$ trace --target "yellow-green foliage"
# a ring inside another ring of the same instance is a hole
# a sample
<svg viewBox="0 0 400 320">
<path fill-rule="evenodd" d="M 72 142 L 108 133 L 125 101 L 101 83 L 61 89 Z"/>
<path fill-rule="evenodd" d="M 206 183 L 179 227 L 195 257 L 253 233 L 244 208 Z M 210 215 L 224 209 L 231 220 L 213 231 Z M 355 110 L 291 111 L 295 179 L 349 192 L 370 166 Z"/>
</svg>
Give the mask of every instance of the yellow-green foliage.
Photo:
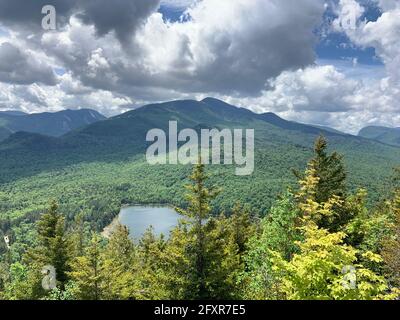
<svg viewBox="0 0 400 320">
<path fill-rule="evenodd" d="M 359 251 L 353 247 L 344 243 L 347 234 L 343 232 L 332 233 L 318 226 L 318 221 L 325 216 L 334 215 L 333 207 L 341 205 L 341 201 L 335 196 L 326 202 L 321 204 L 316 202 L 314 189 L 318 179 L 315 175 L 315 171 L 311 169 L 307 173 L 306 178 L 301 182 L 302 186 L 297 198 L 300 200 L 299 207 L 303 214 L 301 230 L 304 236 L 304 240 L 297 243 L 299 247 L 299 252 L 294 254 L 288 262 L 277 252 L 271 252 L 272 256 L 273 272 L 278 275 L 280 282 L 279 290 L 284 294 L 285 298 L 297 300 L 302 299 L 370 299 L 390 298 L 393 297 L 385 294 L 388 287 L 385 279 L 362 265 L 359 261 Z M 371 252 L 364 252 L 363 258 L 378 263 L 383 260 L 380 256 Z"/>
</svg>

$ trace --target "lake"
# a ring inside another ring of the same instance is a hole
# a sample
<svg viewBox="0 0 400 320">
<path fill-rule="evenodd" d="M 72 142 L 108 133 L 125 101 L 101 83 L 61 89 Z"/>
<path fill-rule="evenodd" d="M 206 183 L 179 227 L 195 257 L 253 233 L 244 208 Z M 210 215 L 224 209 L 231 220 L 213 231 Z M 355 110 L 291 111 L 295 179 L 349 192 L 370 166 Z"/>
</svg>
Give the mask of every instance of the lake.
<svg viewBox="0 0 400 320">
<path fill-rule="evenodd" d="M 123 225 L 127 226 L 130 232 L 132 239 L 138 240 L 151 225 L 154 229 L 154 233 L 157 235 L 163 234 L 167 237 L 169 236 L 169 232 L 177 225 L 179 220 L 182 218 L 176 211 L 168 207 L 135 206 L 127 207 L 122 208 L 117 220 Z"/>
</svg>

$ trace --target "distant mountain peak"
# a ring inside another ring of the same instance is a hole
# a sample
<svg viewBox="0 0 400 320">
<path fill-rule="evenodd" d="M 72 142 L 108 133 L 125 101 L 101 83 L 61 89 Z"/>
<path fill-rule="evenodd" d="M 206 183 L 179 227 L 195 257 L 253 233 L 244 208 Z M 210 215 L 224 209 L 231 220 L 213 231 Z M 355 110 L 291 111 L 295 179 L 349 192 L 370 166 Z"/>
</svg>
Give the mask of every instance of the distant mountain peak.
<svg viewBox="0 0 400 320">
<path fill-rule="evenodd" d="M 29 114 L 21 114 L 10 111 L 5 113 L 0 112 L 0 141 L 5 139 L 10 136 L 11 133 L 22 131 L 30 133 L 35 133 L 55 137 L 61 136 L 71 131 L 94 123 L 106 119 L 105 117 L 95 110 L 87 109 L 72 110 L 68 109 L 55 112 L 49 112 Z"/>
<path fill-rule="evenodd" d="M 396 146 L 400 146 L 400 128 L 396 127 L 397 128 L 393 128 L 381 126 L 368 126 L 362 129 L 361 129 L 358 135 L 361 137 L 371 139 L 387 144 Z"/>
<path fill-rule="evenodd" d="M 26 113 L 21 111 L 15 110 L 6 110 L 4 111 L 0 111 L 0 116 L 1 114 L 5 115 L 18 116 L 23 116 L 28 114 Z"/>
</svg>

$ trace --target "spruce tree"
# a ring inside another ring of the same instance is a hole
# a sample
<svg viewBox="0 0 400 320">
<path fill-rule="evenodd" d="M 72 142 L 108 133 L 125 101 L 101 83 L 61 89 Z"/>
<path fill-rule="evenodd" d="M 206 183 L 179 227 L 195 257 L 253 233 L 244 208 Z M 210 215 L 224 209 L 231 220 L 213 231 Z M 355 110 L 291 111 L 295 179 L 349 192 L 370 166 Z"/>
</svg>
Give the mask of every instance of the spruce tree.
<svg viewBox="0 0 400 320">
<path fill-rule="evenodd" d="M 216 195 L 215 191 L 206 187 L 205 183 L 207 179 L 207 176 L 205 172 L 205 165 L 200 162 L 196 165 L 190 178 L 193 183 L 187 186 L 189 192 L 186 197 L 189 204 L 187 209 L 176 208 L 177 212 L 188 218 L 188 221 L 191 225 L 189 234 L 194 236 L 194 246 L 189 248 L 192 252 L 194 259 L 194 264 L 193 273 L 190 275 L 193 286 L 193 290 L 191 290 L 192 297 L 203 298 L 207 298 L 208 294 L 207 295 L 206 254 L 206 231 L 205 227 L 206 221 L 210 216 L 211 209 L 210 202 Z"/>
<path fill-rule="evenodd" d="M 68 274 L 70 270 L 71 252 L 71 242 L 65 230 L 65 218 L 59 213 L 58 204 L 54 201 L 52 201 L 48 210 L 42 215 L 37 223 L 37 246 L 27 252 L 24 258 L 26 264 L 32 268 L 31 273 L 35 274 L 36 282 L 42 278 L 40 274 L 43 267 L 49 265 L 55 268 L 56 274 L 57 286 L 59 286 L 62 290 L 69 279 Z M 36 285 L 39 289 L 40 285 L 40 281 Z"/>
<path fill-rule="evenodd" d="M 316 170 L 316 175 L 319 179 L 315 191 L 315 199 L 319 204 L 327 201 L 334 196 L 337 196 L 343 199 L 346 195 L 346 174 L 343 162 L 343 156 L 335 152 L 329 155 L 327 151 L 327 141 L 324 136 L 319 136 L 315 142 L 314 151 L 315 155 L 311 162 L 312 167 Z"/>
<path fill-rule="evenodd" d="M 134 299 L 139 295 L 138 282 L 138 266 L 135 246 L 129 236 L 129 231 L 127 227 L 118 223 L 104 251 L 104 279 L 107 299 Z"/>
<path fill-rule="evenodd" d="M 230 238 L 226 225 L 211 217 L 212 209 L 210 203 L 219 191 L 212 187 L 206 187 L 206 181 L 208 177 L 205 172 L 205 166 L 199 161 L 190 177 L 192 183 L 186 187 L 189 191 L 187 198 L 189 203 L 186 209 L 177 208 L 178 212 L 186 218 L 180 226 L 172 234 L 172 239 L 166 249 L 166 253 L 170 252 L 177 256 L 175 260 L 180 262 L 180 265 L 171 260 L 166 271 L 172 270 L 172 277 L 176 276 L 181 285 L 179 292 L 175 292 L 182 299 L 228 299 L 235 296 L 234 284 L 237 280 L 236 276 L 240 267 L 240 262 L 237 245 Z"/>
<path fill-rule="evenodd" d="M 318 181 L 316 183 L 313 198 L 318 203 L 324 203 L 333 197 L 339 197 L 343 202 L 347 196 L 346 180 L 347 176 L 342 156 L 336 152 L 328 154 L 327 147 L 327 141 L 324 136 L 321 135 L 316 139 L 314 147 L 314 156 L 308 164 L 307 170 L 313 170 L 315 173 L 315 177 Z M 320 220 L 319 225 L 333 231 L 338 231 L 350 221 L 353 217 L 353 212 L 346 210 L 345 206 L 341 205 L 333 208 L 335 214 L 329 217 L 325 216 Z M 294 174 L 301 180 L 305 177 L 297 173 Z"/>
<path fill-rule="evenodd" d="M 100 300 L 107 296 L 104 284 L 104 276 L 105 278 L 102 240 L 98 234 L 94 234 L 87 248 L 86 248 L 84 256 L 75 258 L 71 264 L 72 271 L 68 273 L 75 286 L 74 296 L 76 299 L 89 300 Z"/>
<path fill-rule="evenodd" d="M 227 221 L 229 230 L 231 235 L 232 239 L 237 246 L 240 254 L 244 254 L 247 250 L 247 245 L 249 240 L 255 235 L 256 231 L 256 225 L 250 212 L 247 208 L 243 207 L 240 203 L 236 203 L 232 210 L 232 214 Z"/>
</svg>

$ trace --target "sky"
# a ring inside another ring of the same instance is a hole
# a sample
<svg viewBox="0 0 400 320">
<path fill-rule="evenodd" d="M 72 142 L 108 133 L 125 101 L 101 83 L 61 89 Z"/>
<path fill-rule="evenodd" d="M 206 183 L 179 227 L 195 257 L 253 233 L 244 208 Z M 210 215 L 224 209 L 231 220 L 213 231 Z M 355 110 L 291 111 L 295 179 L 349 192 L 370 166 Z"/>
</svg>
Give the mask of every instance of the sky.
<svg viewBox="0 0 400 320">
<path fill-rule="evenodd" d="M 400 0 L 97 0 L 0 0 L 0 110 L 18 110 L 30 113 L 66 109 L 93 108 L 109 117 L 149 103 L 181 99 L 199 99 L 212 96 L 259 113 L 273 112 L 288 120 L 327 126 L 355 134 L 363 127 L 370 125 L 400 127 Z M 42 25 L 42 6 L 51 4 L 56 8 L 57 30 L 43 30 Z"/>
</svg>

